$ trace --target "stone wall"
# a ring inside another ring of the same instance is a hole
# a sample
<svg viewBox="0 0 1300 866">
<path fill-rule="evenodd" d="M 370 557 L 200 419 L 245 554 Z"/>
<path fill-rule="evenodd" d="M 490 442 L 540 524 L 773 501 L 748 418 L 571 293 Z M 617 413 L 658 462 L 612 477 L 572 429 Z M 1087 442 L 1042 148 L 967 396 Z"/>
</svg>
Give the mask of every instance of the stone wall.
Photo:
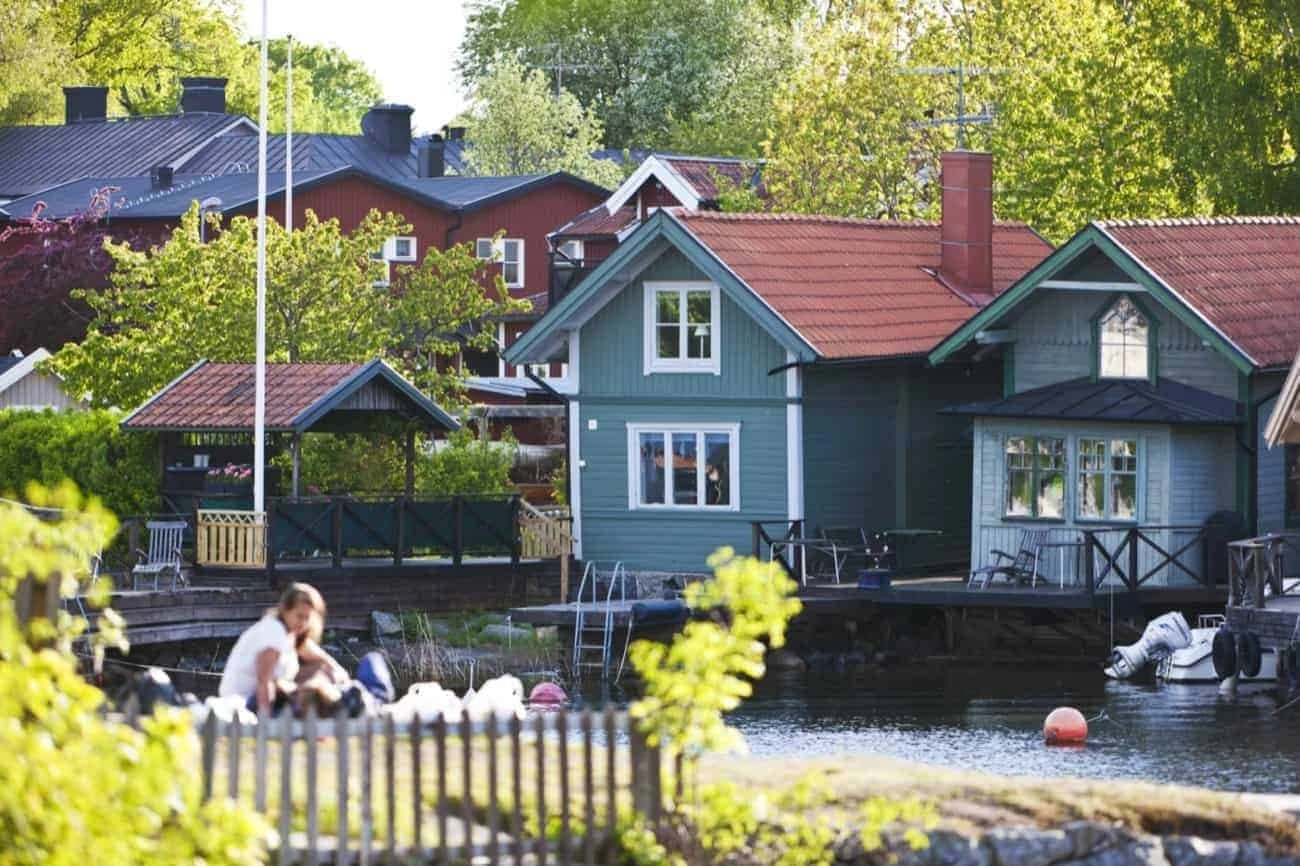
<svg viewBox="0 0 1300 866">
<path fill-rule="evenodd" d="M 944 829 L 929 832 L 930 847 L 914 852 L 899 837 L 888 836 L 886 849 L 866 852 L 858 836 L 843 837 L 835 846 L 836 866 L 880 866 L 885 863 L 900 866 L 1277 866 L 1300 863 L 1300 856 L 1272 856 L 1254 841 L 1213 841 L 1187 836 L 1159 836 L 1140 833 L 1116 825 L 1079 821 L 1054 829 L 1019 828 L 995 829 L 975 838 Z"/>
</svg>

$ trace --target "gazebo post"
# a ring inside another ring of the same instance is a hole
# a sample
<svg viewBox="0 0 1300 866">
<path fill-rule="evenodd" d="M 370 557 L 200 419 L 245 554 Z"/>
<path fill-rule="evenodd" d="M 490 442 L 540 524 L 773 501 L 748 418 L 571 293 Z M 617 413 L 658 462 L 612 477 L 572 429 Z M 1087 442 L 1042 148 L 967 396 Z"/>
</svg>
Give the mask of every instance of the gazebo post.
<svg viewBox="0 0 1300 866">
<path fill-rule="evenodd" d="M 302 434 L 298 431 L 294 431 L 291 441 L 292 463 L 292 480 L 291 484 L 292 496 L 297 499 L 300 495 L 301 453 L 301 438 Z"/>
<path fill-rule="evenodd" d="M 405 435 L 405 493 L 406 497 L 412 497 L 414 493 L 415 465 L 415 430 L 412 426 L 407 428 Z"/>
</svg>

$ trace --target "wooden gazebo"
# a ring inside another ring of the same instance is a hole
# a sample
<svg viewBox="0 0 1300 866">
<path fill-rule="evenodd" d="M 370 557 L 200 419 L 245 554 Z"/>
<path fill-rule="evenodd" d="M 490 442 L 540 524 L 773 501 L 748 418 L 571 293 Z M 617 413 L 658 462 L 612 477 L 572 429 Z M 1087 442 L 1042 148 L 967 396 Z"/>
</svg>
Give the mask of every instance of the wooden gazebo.
<svg viewBox="0 0 1300 866">
<path fill-rule="evenodd" d="M 251 484 L 240 470 L 227 474 L 223 468 L 251 465 L 253 442 L 255 365 L 245 363 L 216 363 L 204 360 L 195 364 L 120 422 L 123 430 L 159 433 L 160 494 L 164 503 L 179 513 L 224 513 L 231 526 L 258 525 L 250 511 Z M 405 438 L 405 494 L 413 496 L 416 433 L 453 430 L 460 426 L 456 420 L 380 359 L 364 363 L 279 363 L 266 366 L 265 429 L 270 440 L 268 453 L 288 449 L 292 456 L 292 476 L 287 492 L 296 499 L 300 494 L 301 440 L 309 432 L 349 433 L 388 432 L 399 426 Z M 260 531 L 248 530 L 234 546 L 247 548 L 248 564 L 261 564 L 265 540 Z M 268 471 L 268 492 L 280 485 L 277 471 Z"/>
</svg>

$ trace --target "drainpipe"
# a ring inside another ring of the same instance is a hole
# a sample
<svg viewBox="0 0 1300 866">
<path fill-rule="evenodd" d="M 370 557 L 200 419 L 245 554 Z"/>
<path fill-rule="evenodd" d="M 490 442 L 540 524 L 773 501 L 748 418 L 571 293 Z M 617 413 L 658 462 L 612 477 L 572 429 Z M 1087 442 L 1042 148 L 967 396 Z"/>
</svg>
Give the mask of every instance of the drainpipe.
<svg viewBox="0 0 1300 866">
<path fill-rule="evenodd" d="M 460 209 L 453 211 L 455 218 L 455 222 L 446 229 L 444 251 L 453 247 L 453 235 L 462 227 L 463 221 L 463 211 Z"/>
</svg>

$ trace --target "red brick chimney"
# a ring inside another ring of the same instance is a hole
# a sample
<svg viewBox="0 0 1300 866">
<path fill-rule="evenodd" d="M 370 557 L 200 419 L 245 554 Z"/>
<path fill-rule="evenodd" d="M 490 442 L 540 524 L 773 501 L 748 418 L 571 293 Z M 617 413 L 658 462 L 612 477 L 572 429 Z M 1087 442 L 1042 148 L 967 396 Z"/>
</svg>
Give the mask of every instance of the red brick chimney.
<svg viewBox="0 0 1300 866">
<path fill-rule="evenodd" d="M 964 151 L 947 151 L 941 155 L 942 210 L 940 273 L 954 288 L 975 293 L 993 293 L 992 266 L 992 160 L 991 153 Z"/>
</svg>

